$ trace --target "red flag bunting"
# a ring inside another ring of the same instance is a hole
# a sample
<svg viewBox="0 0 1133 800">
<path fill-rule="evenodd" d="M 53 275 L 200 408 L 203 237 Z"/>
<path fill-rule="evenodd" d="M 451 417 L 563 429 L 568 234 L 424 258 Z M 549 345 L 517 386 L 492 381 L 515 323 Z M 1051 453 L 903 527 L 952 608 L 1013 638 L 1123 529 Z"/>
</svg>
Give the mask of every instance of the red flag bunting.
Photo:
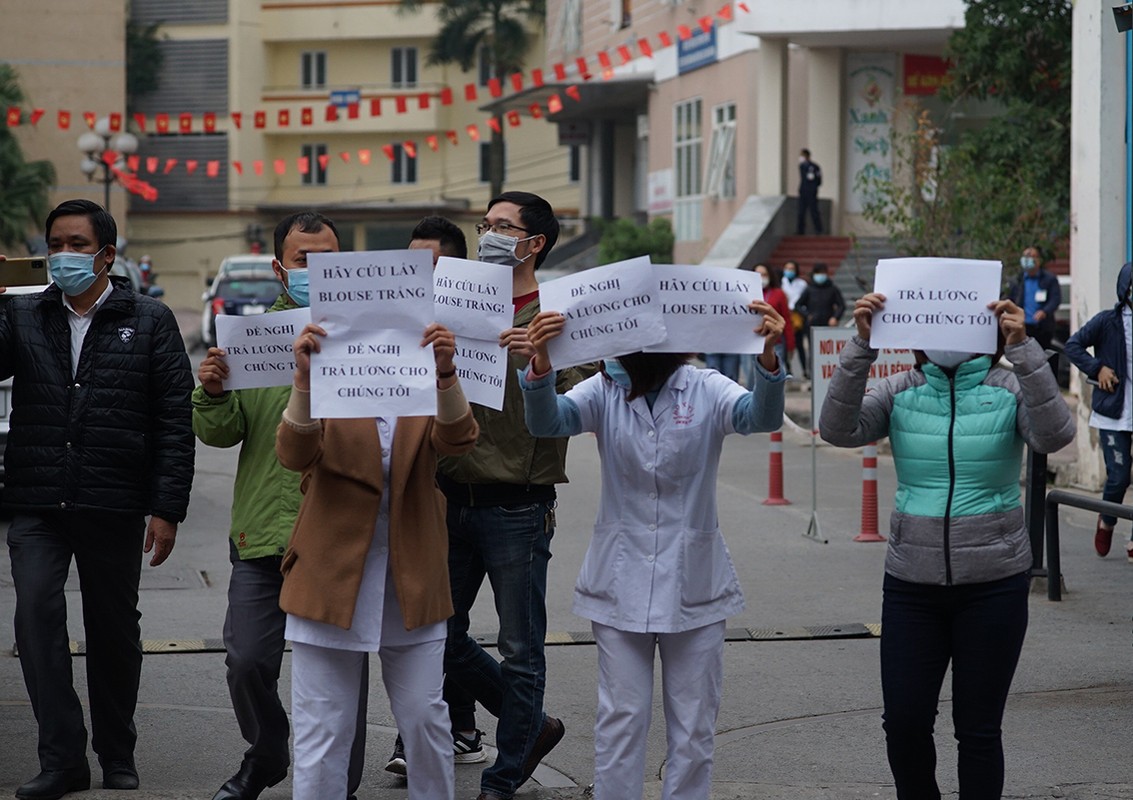
<svg viewBox="0 0 1133 800">
<path fill-rule="evenodd" d="M 549 113 L 554 114 L 559 113 L 563 107 L 562 101 L 558 94 L 553 94 L 548 100 L 548 109 Z"/>
<path fill-rule="evenodd" d="M 336 105 L 327 105 L 325 111 L 325 121 L 330 122 L 334 122 L 338 120 L 338 110 Z"/>
<path fill-rule="evenodd" d="M 118 112 L 112 112 L 109 116 L 109 127 L 111 132 L 120 132 L 122 129 L 122 114 Z"/>
<path fill-rule="evenodd" d="M 45 114 L 45 110 L 41 108 L 36 108 L 32 110 L 29 120 L 34 127 Z"/>
<path fill-rule="evenodd" d="M 301 110 L 301 125 L 306 126 L 313 124 L 313 109 L 310 107 L 303 107 Z"/>
<path fill-rule="evenodd" d="M 262 160 L 255 160 L 253 163 L 253 170 L 257 176 L 262 176 L 264 169 L 264 164 Z"/>
<path fill-rule="evenodd" d="M 556 63 L 553 67 L 556 81 L 565 81 L 567 77 L 566 74 L 566 67 L 561 63 Z"/>
<path fill-rule="evenodd" d="M 405 152 L 409 158 L 417 158 L 417 152 L 415 142 L 407 140 L 408 141 L 403 142 L 403 148 Z"/>
<path fill-rule="evenodd" d="M 64 110 L 60 110 L 57 114 L 57 125 L 59 129 L 64 130 L 69 129 L 71 121 L 71 112 Z"/>
<path fill-rule="evenodd" d="M 488 126 L 492 129 L 493 132 L 498 133 L 502 133 L 502 126 L 498 117 L 490 117 L 487 121 Z"/>
<path fill-rule="evenodd" d="M 140 157 L 136 154 L 132 154 L 127 157 L 126 161 L 128 170 L 133 173 L 137 173 L 140 168 Z"/>
<path fill-rule="evenodd" d="M 320 154 L 317 158 L 318 163 L 321 170 L 326 171 L 330 159 L 329 154 Z"/>
<path fill-rule="evenodd" d="M 254 114 L 254 127 L 257 129 L 262 129 L 266 127 L 266 111 L 256 111 Z"/>
<path fill-rule="evenodd" d="M 519 72 L 511 74 L 511 82 L 514 91 L 519 92 L 523 90 L 523 75 Z"/>
<path fill-rule="evenodd" d="M 701 30 L 706 34 L 711 32 L 714 23 L 711 16 L 703 16 L 698 20 Z"/>
<path fill-rule="evenodd" d="M 339 153 L 339 156 L 344 163 L 349 163 L 351 159 L 351 154 L 347 151 L 343 151 Z"/>
<path fill-rule="evenodd" d="M 459 141 L 458 135 L 455 130 L 447 130 L 446 133 L 446 137 L 453 146 L 458 145 Z"/>
<path fill-rule="evenodd" d="M 193 174 L 197 168 L 198 164 L 198 161 L 193 159 L 187 159 L 185 163 L 187 174 Z"/>
<path fill-rule="evenodd" d="M 612 63 L 608 53 L 604 50 L 598 53 L 597 57 L 599 64 L 603 69 L 611 69 Z"/>
<path fill-rule="evenodd" d="M 214 133 L 216 130 L 216 116 L 215 112 L 205 112 L 203 116 L 203 128 L 206 133 Z"/>
<path fill-rule="evenodd" d="M 133 113 L 133 119 L 139 131 L 142 133 L 146 133 L 146 116 L 142 113 Z"/>
<path fill-rule="evenodd" d="M 733 19 L 733 14 L 732 9 L 730 3 L 724 6 L 717 12 L 717 16 L 724 20 L 729 20 Z"/>
<path fill-rule="evenodd" d="M 284 175 L 286 171 L 286 162 L 282 159 L 275 159 L 273 163 L 274 170 L 277 175 Z"/>
<path fill-rule="evenodd" d="M 580 78 L 586 79 L 589 75 L 589 69 L 585 57 L 578 57 L 576 60 L 576 64 Z"/>
<path fill-rule="evenodd" d="M 465 84 L 465 99 L 469 102 L 477 101 L 477 90 L 476 85 L 472 83 Z"/>
<path fill-rule="evenodd" d="M 241 176 L 243 175 L 243 165 L 241 161 L 236 160 L 231 163 L 236 173 Z"/>
<path fill-rule="evenodd" d="M 169 115 L 166 113 L 159 113 L 155 115 L 155 123 L 156 129 L 159 134 L 167 134 L 169 131 Z"/>
<path fill-rule="evenodd" d="M 480 136 L 480 132 L 477 126 L 473 124 L 469 124 L 466 127 L 467 136 L 474 141 L 479 141 L 481 137 Z"/>
<path fill-rule="evenodd" d="M 167 175 L 175 168 L 179 160 L 175 158 L 168 158 L 165 162 L 164 167 L 162 172 Z"/>
<path fill-rule="evenodd" d="M 298 172 L 302 175 L 307 175 L 310 171 L 310 160 L 308 156 L 297 157 L 297 166 Z"/>
<path fill-rule="evenodd" d="M 432 151 L 438 151 L 439 147 L 438 141 L 438 137 L 435 135 L 427 135 L 425 138 L 426 143 Z"/>
<path fill-rule="evenodd" d="M 397 96 L 395 99 L 395 109 L 397 114 L 403 114 L 407 112 L 407 97 L 403 96 Z"/>
<path fill-rule="evenodd" d="M 623 65 L 629 63 L 632 59 L 632 54 L 628 46 L 624 45 L 620 45 L 617 49 L 618 54 L 621 60 Z"/>
<path fill-rule="evenodd" d="M 358 152 L 359 161 L 364 165 L 367 165 L 371 163 L 371 150 L 367 149 L 360 149 Z"/>
<path fill-rule="evenodd" d="M 443 106 L 450 106 L 453 102 L 453 92 L 451 87 L 447 87 L 442 88 L 440 94 L 440 101 Z"/>
<path fill-rule="evenodd" d="M 488 86 L 489 92 L 493 98 L 499 98 L 503 92 L 501 84 L 498 78 L 493 77 L 488 80 Z"/>
<path fill-rule="evenodd" d="M 242 125 L 242 112 L 231 112 L 230 117 L 234 124 L 236 129 L 241 129 Z"/>
<path fill-rule="evenodd" d="M 647 58 L 652 58 L 653 54 L 652 46 L 650 44 L 647 38 L 640 38 L 637 43 L 639 51 Z"/>
<path fill-rule="evenodd" d="M 209 160 L 206 165 L 206 175 L 211 178 L 216 178 L 219 174 L 219 169 L 220 165 L 218 160 Z"/>
<path fill-rule="evenodd" d="M 544 77 L 542 69 L 536 68 L 532 70 L 531 77 L 533 85 L 537 88 L 544 86 Z"/>
<path fill-rule="evenodd" d="M 688 40 L 692 35 L 692 31 L 687 25 L 681 24 L 677 28 L 678 37 L 683 41 Z"/>
<path fill-rule="evenodd" d="M 567 95 L 576 101 L 580 101 L 581 99 L 579 87 L 576 85 L 571 85 L 566 87 L 565 92 Z"/>
<path fill-rule="evenodd" d="M 10 127 L 14 127 L 19 126 L 21 118 L 21 111 L 19 107 L 12 106 L 7 109 L 7 125 Z"/>
<path fill-rule="evenodd" d="M 533 119 L 540 119 L 543 115 L 541 106 L 537 103 L 532 103 L 529 107 L 529 112 Z"/>
<path fill-rule="evenodd" d="M 376 117 L 381 115 L 381 105 L 380 98 L 375 97 L 370 100 L 370 117 Z M 351 104 L 348 108 L 350 119 L 357 119 L 360 113 L 360 109 L 358 104 Z"/>
<path fill-rule="evenodd" d="M 518 127 L 521 122 L 519 112 L 515 110 L 512 110 L 507 113 L 507 119 L 509 126 L 514 127 Z"/>
<path fill-rule="evenodd" d="M 672 40 L 669 34 L 665 31 L 661 31 L 658 35 L 658 39 L 661 45 L 661 48 L 667 48 L 672 46 L 673 44 Z"/>
<path fill-rule="evenodd" d="M 395 157 L 395 152 L 393 147 L 390 143 L 382 146 L 382 151 L 387 157 L 390 162 L 394 161 Z"/>
<path fill-rule="evenodd" d="M 737 3 L 737 7 L 745 13 L 750 13 L 750 9 L 747 4 L 742 2 Z"/>
<path fill-rule="evenodd" d="M 289 127 L 290 121 L 290 114 L 288 109 L 280 109 L 277 116 L 277 119 L 279 127 Z M 277 164 L 283 163 L 281 161 L 277 160 Z"/>
<path fill-rule="evenodd" d="M 420 110 L 428 110 L 430 106 L 431 99 L 429 93 L 421 93 L 418 97 L 418 104 Z"/>
<path fill-rule="evenodd" d="M 87 111 L 88 112 L 83 112 L 83 118 L 89 129 L 93 130 L 95 126 L 96 121 L 96 117 L 95 113 Z"/>
<path fill-rule="evenodd" d="M 146 171 L 149 173 L 153 173 L 157 171 L 159 166 L 159 158 L 155 156 L 150 156 L 146 158 Z"/>
<path fill-rule="evenodd" d="M 181 113 L 179 116 L 179 129 L 181 134 L 188 134 L 192 132 L 192 115 L 188 113 Z"/>
</svg>

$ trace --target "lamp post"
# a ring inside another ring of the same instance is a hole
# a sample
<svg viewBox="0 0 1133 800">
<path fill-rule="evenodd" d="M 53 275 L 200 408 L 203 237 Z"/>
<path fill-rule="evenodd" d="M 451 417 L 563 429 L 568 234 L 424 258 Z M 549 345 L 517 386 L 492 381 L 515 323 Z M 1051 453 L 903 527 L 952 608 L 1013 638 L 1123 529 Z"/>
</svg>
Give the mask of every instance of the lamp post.
<svg viewBox="0 0 1133 800">
<path fill-rule="evenodd" d="M 104 186 L 104 206 L 109 213 L 110 207 L 110 188 L 116 179 L 110 168 L 125 169 L 124 156 L 136 153 L 138 146 L 138 139 L 129 132 L 111 133 L 109 118 L 103 117 L 96 122 L 93 130 L 83 133 L 78 140 L 78 148 L 85 155 L 80 164 L 80 170 L 92 181 L 99 180 Z M 102 171 L 100 176 L 96 176 L 100 167 Z"/>
</svg>

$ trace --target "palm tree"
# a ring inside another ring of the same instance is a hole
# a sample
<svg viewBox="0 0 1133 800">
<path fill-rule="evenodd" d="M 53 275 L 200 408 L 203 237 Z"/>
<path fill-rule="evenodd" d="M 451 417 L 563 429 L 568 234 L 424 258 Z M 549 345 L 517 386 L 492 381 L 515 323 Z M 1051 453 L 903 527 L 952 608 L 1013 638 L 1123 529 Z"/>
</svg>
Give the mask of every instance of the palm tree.
<svg viewBox="0 0 1133 800">
<path fill-rule="evenodd" d="M 482 50 L 486 49 L 490 61 L 492 75 L 502 82 L 506 76 L 523 70 L 525 56 L 531 45 L 533 27 L 544 23 L 545 0 L 441 0 L 438 15 L 441 27 L 433 41 L 426 62 L 430 64 L 457 64 L 466 72 L 475 66 Z M 492 198 L 502 193 L 504 171 L 504 139 L 502 131 L 492 130 L 489 151 L 489 176 Z M 420 0 L 400 0 L 403 8 L 414 10 L 420 8 Z"/>
<path fill-rule="evenodd" d="M 6 249 L 18 244 L 26 243 L 29 227 L 40 224 L 46 216 L 50 189 L 55 180 L 55 170 L 49 161 L 26 162 L 19 143 L 8 127 L 0 127 L 0 246 Z M 8 64 L 0 63 L 0 108 L 18 107 L 24 102 L 24 95 L 18 84 L 17 72 Z"/>
</svg>

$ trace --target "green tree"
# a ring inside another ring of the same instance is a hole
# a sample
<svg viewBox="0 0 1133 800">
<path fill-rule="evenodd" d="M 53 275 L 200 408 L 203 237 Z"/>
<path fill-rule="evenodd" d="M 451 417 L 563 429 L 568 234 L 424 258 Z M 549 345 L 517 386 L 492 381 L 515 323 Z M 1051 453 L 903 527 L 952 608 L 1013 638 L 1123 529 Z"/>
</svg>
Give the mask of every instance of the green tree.
<svg viewBox="0 0 1133 800">
<path fill-rule="evenodd" d="M 949 43 L 950 81 L 943 98 L 957 104 L 973 101 L 990 101 L 999 113 L 979 128 L 954 132 L 938 127 L 949 122 L 931 119 L 926 112 L 917 113 L 912 135 L 896 137 L 893 181 L 865 180 L 862 187 L 867 193 L 866 217 L 885 226 L 900 249 L 911 255 L 949 254 L 977 258 L 995 258 L 1012 267 L 1022 248 L 1033 243 L 1052 253 L 1063 246 L 1069 231 L 1071 0 L 969 0 L 964 28 L 954 33 Z"/>
<path fill-rule="evenodd" d="M 161 69 L 164 64 L 164 55 L 157 32 L 161 24 L 160 22 L 147 25 L 140 24 L 131 19 L 127 21 L 126 36 L 126 104 L 128 113 L 134 113 L 139 99 L 159 88 Z"/>
<path fill-rule="evenodd" d="M 458 64 L 465 72 L 476 66 L 482 50 L 487 52 L 493 76 L 502 82 L 509 74 L 523 71 L 526 55 L 533 41 L 532 31 L 543 24 L 545 15 L 545 0 L 440 0 L 437 15 L 442 26 L 432 42 L 427 62 L 431 64 Z M 489 151 L 489 173 L 491 197 L 502 193 L 504 177 L 504 137 L 502 131 L 492 130 Z M 421 5 L 421 0 L 401 0 L 402 9 L 417 10 Z"/>
<path fill-rule="evenodd" d="M 26 242 L 29 229 L 40 224 L 46 218 L 50 190 L 55 181 L 55 172 L 51 163 L 46 160 L 27 162 L 19 143 L 9 127 L 0 127 L 0 245 L 6 249 Z M 23 106 L 25 97 L 19 85 L 17 72 L 8 64 L 0 62 L 0 109 Z"/>
<path fill-rule="evenodd" d="M 672 263 L 673 250 L 675 238 L 669 219 L 659 216 L 643 226 L 630 219 L 622 218 L 611 220 L 593 219 L 591 223 L 600 227 L 601 235 L 599 246 L 599 260 L 605 264 L 645 255 L 650 256 L 652 263 Z"/>
</svg>

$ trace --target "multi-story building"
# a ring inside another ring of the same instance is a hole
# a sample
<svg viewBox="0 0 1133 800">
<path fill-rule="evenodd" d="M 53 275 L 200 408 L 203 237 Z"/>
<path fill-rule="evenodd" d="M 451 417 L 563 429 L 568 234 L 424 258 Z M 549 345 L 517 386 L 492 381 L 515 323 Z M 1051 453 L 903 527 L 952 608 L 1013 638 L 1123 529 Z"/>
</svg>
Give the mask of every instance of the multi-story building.
<svg viewBox="0 0 1133 800">
<path fill-rule="evenodd" d="M 316 207 L 336 220 L 345 248 L 376 249 L 404 246 L 413 227 L 424 214 L 442 214 L 461 224 L 473 245 L 472 226 L 482 215 L 489 193 L 487 161 L 489 77 L 486 61 L 470 71 L 428 63 L 430 44 L 439 28 L 436 3 L 423 2 L 415 13 L 402 11 L 398 3 L 326 0 L 238 2 L 231 0 L 132 0 L 131 17 L 140 24 L 161 22 L 158 32 L 164 60 L 158 88 L 137 104 L 148 128 L 140 148 L 140 176 L 159 190 L 157 202 L 134 199 L 128 230 L 134 253 L 149 252 L 173 303 L 201 291 L 203 280 L 225 255 L 246 250 L 260 239 L 267 252 L 274 222 L 291 211 Z M 538 191 L 565 217 L 577 216 L 577 184 L 570 175 L 570 149 L 558 145 L 555 130 L 526 116 L 517 127 L 503 120 L 506 161 L 505 188 Z M 542 61 L 542 39 L 537 36 L 531 55 L 533 65 Z M 466 99 L 466 85 L 476 86 L 476 101 Z M 481 139 L 470 139 L 468 126 L 475 127 Z"/>
</svg>

